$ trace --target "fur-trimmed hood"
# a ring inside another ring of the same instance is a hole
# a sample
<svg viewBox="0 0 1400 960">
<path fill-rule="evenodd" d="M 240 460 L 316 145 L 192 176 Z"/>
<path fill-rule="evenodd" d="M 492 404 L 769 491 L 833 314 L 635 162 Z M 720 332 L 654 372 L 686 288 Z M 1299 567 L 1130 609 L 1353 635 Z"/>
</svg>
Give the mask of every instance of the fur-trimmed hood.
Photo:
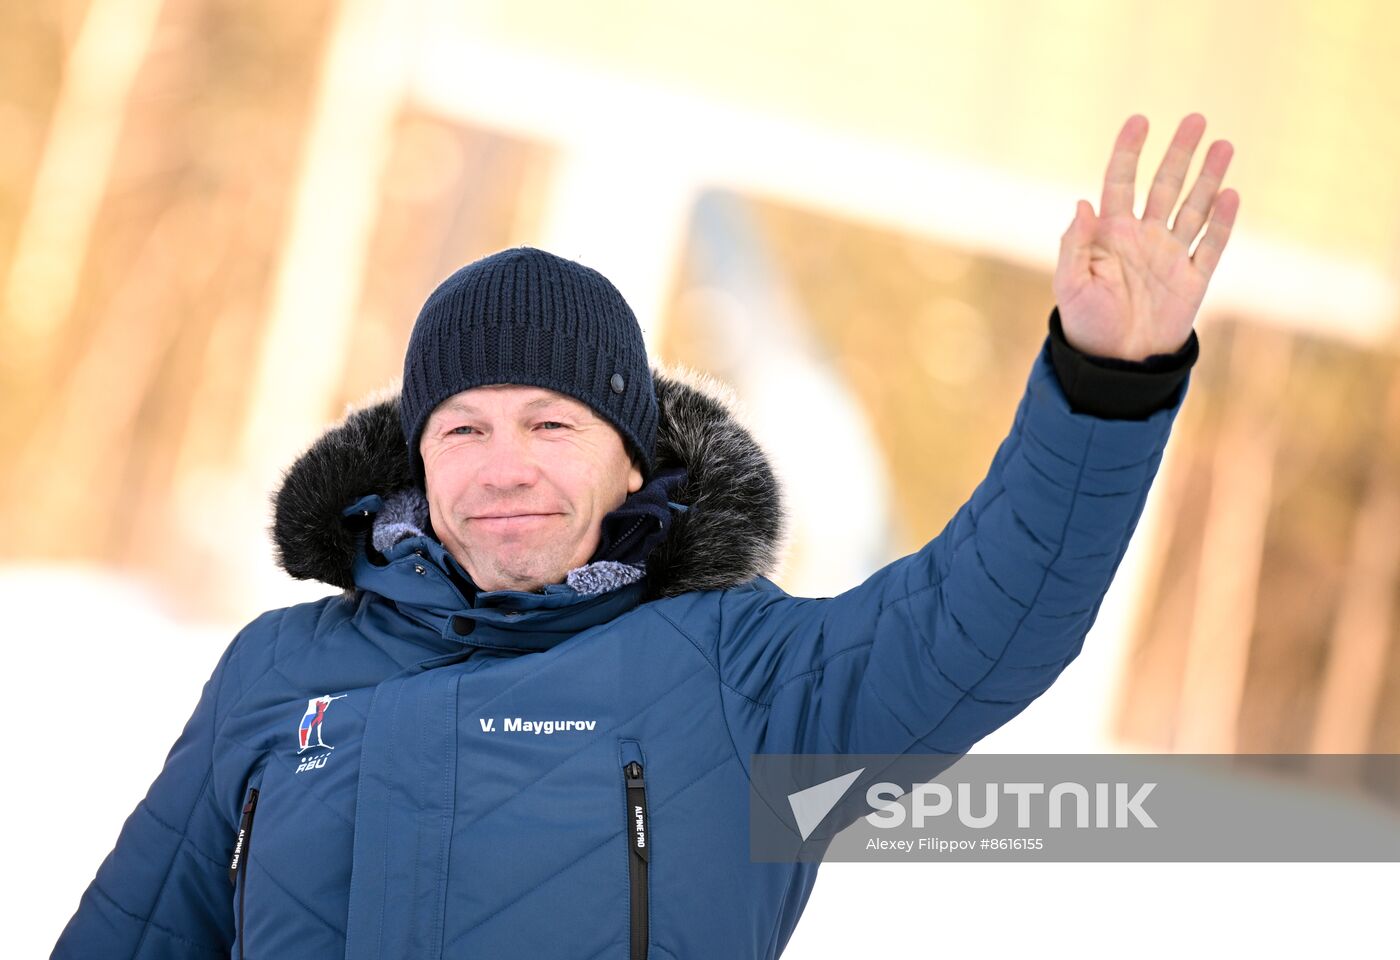
<svg viewBox="0 0 1400 960">
<path fill-rule="evenodd" d="M 673 517 L 667 537 L 646 560 L 648 600 L 698 590 L 724 589 L 773 572 L 785 547 L 786 527 L 780 488 L 767 456 L 738 418 L 738 404 L 731 390 L 710 376 L 681 368 L 665 370 L 651 368 L 659 410 L 655 470 L 684 466 L 688 477 L 673 499 L 687 508 Z M 274 497 L 272 534 L 279 564 L 293 578 L 319 580 L 344 589 L 354 589 L 353 566 L 367 532 L 345 518 L 346 508 L 372 493 L 386 499 L 415 487 L 400 424 L 397 393 L 352 410 L 341 423 L 329 429 L 287 469 Z"/>
</svg>

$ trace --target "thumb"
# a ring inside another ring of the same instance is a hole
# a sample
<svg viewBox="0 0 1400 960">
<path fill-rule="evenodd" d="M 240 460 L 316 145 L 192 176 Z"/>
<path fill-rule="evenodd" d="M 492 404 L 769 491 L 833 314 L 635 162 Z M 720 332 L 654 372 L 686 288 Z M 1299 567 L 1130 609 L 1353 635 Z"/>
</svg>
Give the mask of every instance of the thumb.
<svg viewBox="0 0 1400 960">
<path fill-rule="evenodd" d="M 1071 275 L 1078 275 L 1087 271 L 1090 258 L 1089 242 L 1093 237 L 1096 218 L 1091 203 L 1080 198 L 1076 204 L 1075 217 L 1062 236 L 1061 245 L 1061 263 Z"/>
<path fill-rule="evenodd" d="M 1076 239 L 1082 242 L 1092 235 L 1093 227 L 1096 217 L 1092 206 L 1088 201 L 1081 199 L 1076 202 L 1075 215 L 1066 233 L 1076 235 Z"/>
</svg>

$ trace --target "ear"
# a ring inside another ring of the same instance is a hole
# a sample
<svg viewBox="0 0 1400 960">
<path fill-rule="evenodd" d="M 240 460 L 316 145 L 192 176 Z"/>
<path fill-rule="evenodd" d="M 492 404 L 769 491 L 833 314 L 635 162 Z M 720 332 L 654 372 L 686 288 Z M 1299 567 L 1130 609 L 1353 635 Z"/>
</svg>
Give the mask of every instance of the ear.
<svg viewBox="0 0 1400 960">
<path fill-rule="evenodd" d="M 634 493 L 641 489 L 643 478 L 637 462 L 634 458 L 630 463 L 628 477 L 627 488 L 629 493 Z"/>
</svg>

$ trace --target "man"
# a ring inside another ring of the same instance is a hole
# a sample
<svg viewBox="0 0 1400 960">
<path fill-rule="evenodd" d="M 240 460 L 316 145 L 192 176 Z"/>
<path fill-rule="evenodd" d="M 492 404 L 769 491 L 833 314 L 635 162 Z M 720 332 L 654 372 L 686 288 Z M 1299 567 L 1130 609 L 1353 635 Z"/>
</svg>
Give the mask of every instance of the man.
<svg viewBox="0 0 1400 960">
<path fill-rule="evenodd" d="M 747 769 L 754 753 L 963 753 L 1041 694 L 1078 652 L 1138 519 L 1198 350 L 1192 322 L 1234 220 L 1239 195 L 1218 190 L 1230 147 L 1218 141 L 1172 227 L 1166 224 L 1205 121 L 1195 113 L 1182 122 L 1139 219 L 1133 216 L 1133 182 L 1147 120 L 1134 115 L 1121 130 L 1108 170 L 1099 216 L 1083 201 L 1062 240 L 1049 335 L 989 474 L 937 538 L 833 599 L 792 598 L 768 580 L 782 526 L 777 484 L 761 449 L 714 396 L 648 367 L 638 323 L 619 292 L 597 272 L 531 247 L 506 250 L 459 269 L 426 300 L 406 352 L 402 395 L 353 414 L 295 463 L 277 496 L 275 534 L 285 569 L 345 588 L 341 595 L 262 614 L 229 645 L 150 793 L 131 816 L 56 947 L 54 957 L 456 958 L 777 957 L 787 942 L 815 881 L 816 863 L 753 863 L 748 854 Z"/>
</svg>

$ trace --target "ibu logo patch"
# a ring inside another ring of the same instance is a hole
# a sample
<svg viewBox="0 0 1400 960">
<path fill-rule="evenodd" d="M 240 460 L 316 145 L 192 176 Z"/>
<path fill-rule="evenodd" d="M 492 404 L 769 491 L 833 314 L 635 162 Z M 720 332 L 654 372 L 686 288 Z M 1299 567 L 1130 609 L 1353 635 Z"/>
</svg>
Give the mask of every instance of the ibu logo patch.
<svg viewBox="0 0 1400 960">
<path fill-rule="evenodd" d="M 326 714 L 331 703 L 348 695 L 331 695 L 327 694 L 309 699 L 304 713 L 298 726 L 297 743 L 299 756 L 311 750 L 328 751 L 335 749 L 332 745 L 325 742 L 323 736 L 323 727 Z M 303 757 L 295 770 L 296 774 L 324 767 L 330 754 L 326 752 L 320 752 Z"/>
</svg>

